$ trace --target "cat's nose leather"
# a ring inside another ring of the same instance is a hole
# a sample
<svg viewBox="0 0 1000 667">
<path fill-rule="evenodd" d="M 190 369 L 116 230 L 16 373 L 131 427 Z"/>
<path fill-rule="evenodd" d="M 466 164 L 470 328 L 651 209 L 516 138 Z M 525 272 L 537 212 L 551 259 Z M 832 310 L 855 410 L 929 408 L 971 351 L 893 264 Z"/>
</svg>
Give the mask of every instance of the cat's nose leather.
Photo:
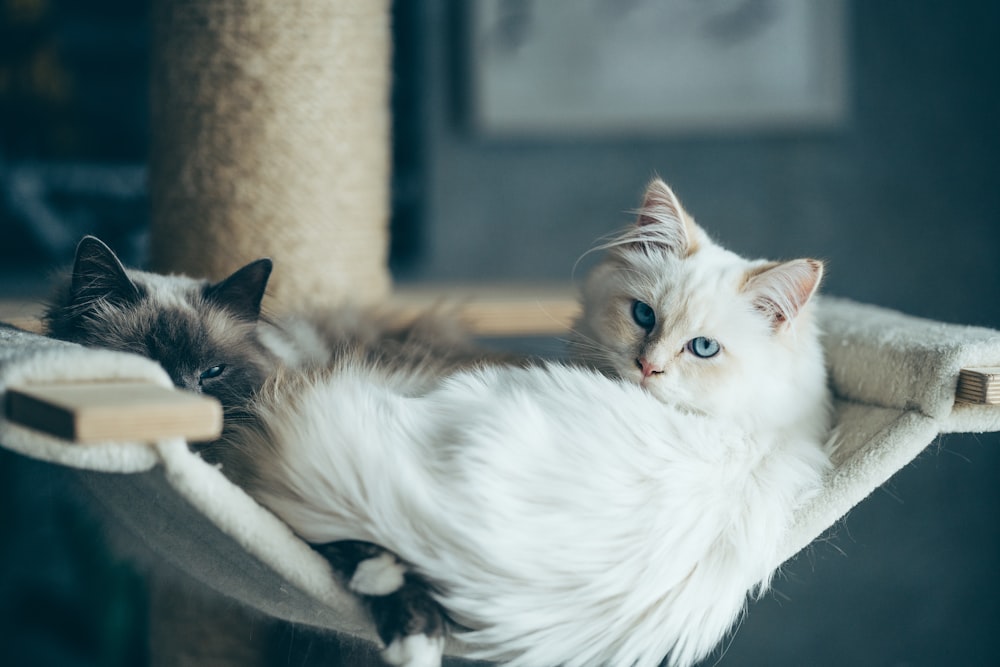
<svg viewBox="0 0 1000 667">
<path fill-rule="evenodd" d="M 662 369 L 649 362 L 644 356 L 636 360 L 637 366 L 641 369 L 644 378 L 647 378 L 654 374 L 659 374 L 663 372 Z"/>
</svg>

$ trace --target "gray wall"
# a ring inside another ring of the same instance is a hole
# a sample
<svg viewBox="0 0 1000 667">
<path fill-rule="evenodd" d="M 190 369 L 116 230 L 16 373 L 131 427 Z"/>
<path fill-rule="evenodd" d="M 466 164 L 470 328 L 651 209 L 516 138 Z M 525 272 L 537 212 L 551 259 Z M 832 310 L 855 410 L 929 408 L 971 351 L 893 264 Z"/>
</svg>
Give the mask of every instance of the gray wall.
<svg viewBox="0 0 1000 667">
<path fill-rule="evenodd" d="M 649 177 L 656 171 L 674 187 L 691 213 L 721 242 L 744 255 L 773 257 L 818 256 L 830 261 L 826 291 L 942 319 L 1000 325 L 1000 303 L 990 298 L 1000 287 L 1000 218 L 998 100 L 998 9 L 993 2 L 849 2 L 850 117 L 842 127 L 830 131 L 701 135 L 684 138 L 485 140 L 465 124 L 460 73 L 467 57 L 449 30 L 456 3 L 432 0 L 422 16 L 425 86 L 422 102 L 425 179 L 424 256 L 401 279 L 472 281 L 517 280 L 568 281 L 573 261 L 599 237 L 623 225 Z"/>
</svg>

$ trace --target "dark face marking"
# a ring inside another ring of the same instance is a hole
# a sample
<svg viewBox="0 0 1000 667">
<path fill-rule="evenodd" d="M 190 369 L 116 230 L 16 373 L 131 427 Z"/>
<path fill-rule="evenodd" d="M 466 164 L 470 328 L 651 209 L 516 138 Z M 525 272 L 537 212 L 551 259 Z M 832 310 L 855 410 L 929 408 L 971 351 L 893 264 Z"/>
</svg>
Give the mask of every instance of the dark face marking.
<svg viewBox="0 0 1000 667">
<path fill-rule="evenodd" d="M 256 339 L 255 324 L 230 317 L 214 331 L 207 327 L 208 313 L 167 311 L 161 311 L 145 333 L 145 355 L 159 362 L 167 372 L 176 386 L 216 397 L 226 408 L 240 406 L 261 387 L 275 362 L 270 352 Z M 216 306 L 206 305 L 203 310 L 208 311 Z"/>
<path fill-rule="evenodd" d="M 275 363 L 273 356 L 258 340 L 255 333 L 256 325 L 226 314 L 216 332 L 210 331 L 206 324 L 209 309 L 219 310 L 215 305 L 204 305 L 200 311 L 161 308 L 143 298 L 139 303 L 124 308 L 78 309 L 53 314 L 48 321 L 58 324 L 50 328 L 50 335 L 89 346 L 138 354 L 158 362 L 168 374 L 175 386 L 216 397 L 226 408 L 240 405 L 260 388 Z"/>
<path fill-rule="evenodd" d="M 216 397 L 228 409 L 242 405 L 262 384 L 276 362 L 269 350 L 260 343 L 256 333 L 261 301 L 271 269 L 271 260 L 263 259 L 250 263 L 221 282 L 190 281 L 169 285 L 173 294 L 170 302 L 182 299 L 189 307 L 169 306 L 157 300 L 158 290 L 168 289 L 145 278 L 143 272 L 127 272 L 111 249 L 94 237 L 85 237 L 79 245 L 72 273 L 47 308 L 44 318 L 49 336 L 90 346 L 138 354 L 159 362 L 176 386 Z"/>
</svg>

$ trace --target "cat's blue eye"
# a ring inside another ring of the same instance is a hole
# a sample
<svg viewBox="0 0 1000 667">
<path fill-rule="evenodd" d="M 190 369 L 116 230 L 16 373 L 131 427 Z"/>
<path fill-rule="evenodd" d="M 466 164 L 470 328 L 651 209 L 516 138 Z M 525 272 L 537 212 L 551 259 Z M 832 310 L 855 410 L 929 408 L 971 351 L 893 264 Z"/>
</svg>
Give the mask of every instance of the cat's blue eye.
<svg viewBox="0 0 1000 667">
<path fill-rule="evenodd" d="M 721 351 L 721 346 L 716 340 L 700 336 L 690 340 L 686 346 L 687 350 L 699 358 L 710 358 L 715 356 Z"/>
<path fill-rule="evenodd" d="M 218 377 L 222 374 L 225 369 L 225 365 L 218 365 L 210 368 L 204 371 L 200 374 L 199 379 L 201 381 Z"/>
<path fill-rule="evenodd" d="M 637 300 L 633 302 L 632 311 L 632 317 L 637 324 L 648 332 L 652 330 L 656 323 L 656 317 L 655 312 L 652 307 L 641 301 Z"/>
</svg>

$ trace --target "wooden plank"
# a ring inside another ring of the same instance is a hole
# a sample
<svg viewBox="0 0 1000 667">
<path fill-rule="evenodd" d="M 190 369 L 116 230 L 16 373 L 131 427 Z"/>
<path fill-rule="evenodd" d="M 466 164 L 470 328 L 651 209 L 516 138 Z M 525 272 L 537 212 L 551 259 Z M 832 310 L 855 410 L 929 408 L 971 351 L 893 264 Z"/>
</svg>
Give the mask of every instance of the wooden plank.
<svg viewBox="0 0 1000 667">
<path fill-rule="evenodd" d="M 576 294 L 570 285 L 518 285 L 450 286 L 433 285 L 416 287 L 398 287 L 391 300 L 402 312 L 414 315 L 436 304 L 452 305 L 474 333 L 483 336 L 539 336 L 566 335 L 579 312 Z"/>
<path fill-rule="evenodd" d="M 1000 405 L 1000 367 L 979 367 L 960 370 L 956 394 L 957 399 L 966 402 L 979 404 Z"/>
<path fill-rule="evenodd" d="M 182 437 L 192 441 L 207 441 L 218 437 L 222 427 L 222 408 L 215 399 L 142 381 L 76 382 L 25 385 L 8 388 L 5 409 L 7 420 L 65 439 L 82 443 L 110 441 L 131 441 L 150 442 L 167 437 Z"/>
<path fill-rule="evenodd" d="M 0 321 L 34 333 L 41 333 L 42 329 L 41 318 L 43 308 L 39 300 L 19 299 L 11 299 L 0 299 Z"/>
</svg>

